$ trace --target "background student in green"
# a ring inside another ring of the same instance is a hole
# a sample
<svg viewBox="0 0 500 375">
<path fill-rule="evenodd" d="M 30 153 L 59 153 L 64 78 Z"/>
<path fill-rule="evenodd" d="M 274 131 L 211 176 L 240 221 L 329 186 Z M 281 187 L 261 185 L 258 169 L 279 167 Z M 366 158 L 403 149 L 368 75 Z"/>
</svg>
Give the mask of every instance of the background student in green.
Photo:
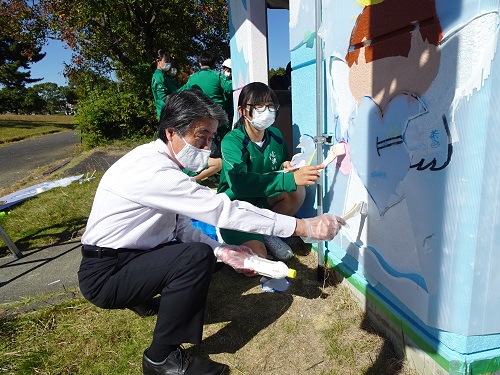
<svg viewBox="0 0 500 375">
<path fill-rule="evenodd" d="M 185 85 L 179 89 L 184 90 L 193 89 L 200 90 L 204 93 L 223 109 L 228 112 L 228 108 L 232 107 L 227 103 L 228 99 L 232 101 L 232 80 L 222 72 L 214 70 L 215 66 L 215 56 L 209 52 L 205 51 L 200 56 L 198 62 L 200 66 L 200 70 L 192 74 Z M 199 181 L 203 179 L 216 174 L 221 170 L 222 164 L 220 149 L 221 141 L 230 128 L 229 123 L 219 125 L 213 140 L 212 147 L 212 151 L 207 168 L 202 171 L 199 174 L 187 173 Z M 228 113 L 228 118 L 232 118 L 232 113 Z"/>
<path fill-rule="evenodd" d="M 178 90 L 170 75 L 175 75 L 178 71 L 172 67 L 171 59 L 169 55 L 166 51 L 159 49 L 157 55 L 156 60 L 150 65 L 154 70 L 152 78 L 151 87 L 156 107 L 158 121 L 160 118 L 161 110 L 168 95 Z"/>
<path fill-rule="evenodd" d="M 209 52 L 205 51 L 200 55 L 199 60 L 200 70 L 194 73 L 189 77 L 188 81 L 181 89 L 197 89 L 202 91 L 224 110 L 226 111 L 228 118 L 232 118 L 233 113 L 227 113 L 230 106 L 227 103 L 228 99 L 232 101 L 232 94 L 233 90 L 232 85 L 232 79 L 222 72 L 214 70 L 215 64 L 215 56 Z M 214 142 L 218 149 L 220 151 L 220 143 L 225 135 L 229 130 L 230 126 L 229 123 L 221 125 L 218 129 L 216 135 L 214 138 Z M 220 157 L 220 152 L 219 155 L 213 156 L 211 157 Z"/>
<path fill-rule="evenodd" d="M 226 134 L 222 142 L 222 156 L 223 164 L 217 193 L 226 193 L 231 200 L 244 200 L 258 207 L 266 208 L 278 213 L 293 216 L 303 204 L 305 197 L 305 186 L 314 185 L 325 165 L 309 166 L 296 170 L 291 168 L 288 150 L 281 133 L 277 128 L 271 126 L 275 121 L 279 106 L 277 96 L 265 83 L 256 82 L 246 85 L 241 91 L 238 101 L 238 112 L 240 117 L 233 130 Z M 225 242 L 229 244 L 249 246 L 253 252 L 262 257 L 267 257 L 267 250 L 278 260 L 288 260 L 293 254 L 291 248 L 283 241 L 277 237 L 221 229 L 220 233 Z"/>
<path fill-rule="evenodd" d="M 164 103 L 167 96 L 179 90 L 171 78 L 173 76 L 177 73 L 177 69 L 172 67 L 172 64 L 170 56 L 166 51 L 160 49 L 158 51 L 156 60 L 150 65 L 155 69 L 152 78 L 151 88 L 155 102 L 158 120 L 159 120 Z M 221 168 L 221 163 L 220 156 L 209 157 L 207 166 L 201 172 L 197 173 L 186 170 L 183 171 L 197 181 L 203 180 L 219 172 Z M 190 88 L 185 85 L 180 90 L 184 90 Z"/>
</svg>

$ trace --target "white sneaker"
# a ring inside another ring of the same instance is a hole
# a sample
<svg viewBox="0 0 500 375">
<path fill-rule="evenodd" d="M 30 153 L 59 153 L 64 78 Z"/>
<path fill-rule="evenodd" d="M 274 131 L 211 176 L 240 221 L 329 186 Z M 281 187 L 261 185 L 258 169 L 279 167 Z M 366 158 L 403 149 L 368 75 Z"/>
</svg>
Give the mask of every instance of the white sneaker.
<svg viewBox="0 0 500 375">
<path fill-rule="evenodd" d="M 263 235 L 265 244 L 267 249 L 273 257 L 280 261 L 284 261 L 290 259 L 293 255 L 292 248 L 279 238 L 275 236 Z"/>
</svg>

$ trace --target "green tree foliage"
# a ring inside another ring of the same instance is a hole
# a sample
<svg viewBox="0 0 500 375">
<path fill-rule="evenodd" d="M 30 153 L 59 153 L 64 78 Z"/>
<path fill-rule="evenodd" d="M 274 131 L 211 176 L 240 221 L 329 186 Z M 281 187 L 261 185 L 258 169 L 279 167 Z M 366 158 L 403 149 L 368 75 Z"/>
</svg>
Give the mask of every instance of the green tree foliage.
<svg viewBox="0 0 500 375">
<path fill-rule="evenodd" d="M 40 53 L 41 48 L 35 48 L 29 55 L 25 52 L 29 47 L 25 43 L 4 37 L 0 42 L 0 84 L 8 88 L 18 88 L 23 87 L 27 84 L 39 81 L 42 79 L 33 79 L 29 70 L 29 64 L 39 62 L 45 55 L 45 53 Z"/>
<path fill-rule="evenodd" d="M 44 108 L 47 113 L 52 114 L 64 111 L 66 102 L 66 99 L 62 90 L 57 84 L 53 83 L 44 83 L 33 86 L 33 89 L 37 95 L 41 98 L 44 103 Z"/>
<path fill-rule="evenodd" d="M 76 104 L 76 94 L 72 89 L 66 86 L 59 86 L 54 83 L 44 83 L 35 85 L 31 87 L 9 88 L 0 89 L 0 113 L 8 112 L 22 114 L 53 114 L 65 112 L 67 103 Z"/>
<path fill-rule="evenodd" d="M 274 68 L 270 69 L 269 74 L 269 80 L 272 76 L 277 75 L 285 75 L 286 71 L 285 68 L 281 67 L 275 69 Z"/>
<path fill-rule="evenodd" d="M 43 10 L 44 18 L 53 37 L 65 41 L 74 53 L 72 63 L 65 71 L 71 83 L 75 83 L 80 100 L 78 104 L 77 121 L 89 140 L 91 131 L 106 140 L 115 137 L 130 136 L 139 129 L 156 127 L 150 85 L 152 73 L 151 65 L 159 48 L 169 52 L 179 72 L 177 79 L 179 85 L 183 84 L 196 64 L 197 56 L 207 48 L 217 55 L 221 61 L 229 55 L 227 0 L 161 0 L 154 2 L 147 0 L 106 0 L 100 1 L 76 0 L 72 1 L 58 0 L 41 0 L 37 2 Z M 103 78 L 116 79 L 118 93 L 112 93 Z M 127 112 L 118 98 L 124 99 L 128 95 L 134 99 Z M 85 107 L 97 105 L 106 112 L 106 116 L 99 115 L 94 109 Z M 103 97 L 104 93 L 111 95 L 109 100 Z M 100 117 L 98 122 L 88 119 Z M 135 123 L 142 120 L 142 128 Z M 136 109 L 137 113 L 131 113 L 132 108 Z M 126 113 L 130 118 L 123 118 Z"/>
<path fill-rule="evenodd" d="M 41 79 L 32 79 L 29 70 L 31 64 L 41 60 L 46 55 L 40 53 L 42 44 L 45 40 L 45 28 L 44 23 L 40 17 L 38 5 L 28 5 L 25 1 L 15 0 L 9 0 L 0 2 L 0 85 L 11 89 L 24 87 L 27 84 L 39 81 Z"/>
<path fill-rule="evenodd" d="M 13 113 L 18 113 L 20 108 L 20 98 L 22 97 L 22 93 L 20 89 L 10 89 L 4 88 L 0 90 L 0 113 L 4 113 L 8 112 Z"/>
<path fill-rule="evenodd" d="M 96 88 L 90 91 L 87 97 L 79 100 L 77 114 L 75 118 L 77 124 L 77 128 L 82 131 L 82 138 L 86 146 L 93 147 L 107 143 L 114 139 L 137 139 L 146 137 L 153 139 L 156 129 L 152 126 L 145 126 L 145 124 L 153 124 L 155 121 L 155 117 L 151 102 L 146 104 L 132 93 L 119 90 L 118 83 L 110 82 L 109 86 L 104 89 L 100 88 Z"/>
<path fill-rule="evenodd" d="M 22 90 L 22 94 L 21 96 L 23 99 L 20 107 L 17 111 L 23 114 L 40 114 L 45 113 L 46 102 L 45 101 L 34 88 L 30 87 Z"/>
<path fill-rule="evenodd" d="M 75 64 L 88 67 L 100 71 L 104 70 L 117 71 L 117 76 L 123 71 L 128 71 L 135 76 L 137 69 L 141 70 L 153 61 L 155 53 L 158 49 L 165 49 L 169 51 L 179 68 L 188 68 L 201 51 L 208 48 L 220 54 L 221 60 L 228 55 L 228 28 L 227 5 L 225 0 L 208 0 L 204 1 L 188 0 L 162 0 L 154 2 L 147 0 L 121 0 L 117 1 L 105 0 L 101 1 L 75 0 L 70 2 L 62 0 L 41 0 L 40 3 L 44 10 L 49 25 L 58 38 L 66 41 L 75 54 Z"/>
</svg>

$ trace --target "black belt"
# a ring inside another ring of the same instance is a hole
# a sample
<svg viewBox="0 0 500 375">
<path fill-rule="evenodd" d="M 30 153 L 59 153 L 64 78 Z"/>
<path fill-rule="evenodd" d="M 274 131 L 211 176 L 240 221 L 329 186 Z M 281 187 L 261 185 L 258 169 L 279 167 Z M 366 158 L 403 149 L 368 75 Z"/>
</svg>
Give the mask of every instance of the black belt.
<svg viewBox="0 0 500 375">
<path fill-rule="evenodd" d="M 115 249 L 103 247 L 94 246 L 90 245 L 82 245 L 81 250 L 82 256 L 86 258 L 93 258 L 114 257 L 118 257 L 118 253 L 122 252 L 144 252 L 144 250 L 134 249 L 128 249 L 124 248 L 120 249 Z M 167 243 L 163 243 L 158 245 L 150 250 L 156 250 L 156 249 L 180 243 L 180 241 L 174 240 Z"/>
<path fill-rule="evenodd" d="M 85 258 L 93 258 L 114 257 L 118 257 L 118 254 L 119 250 L 94 246 L 87 245 L 83 245 L 81 249 L 82 256 Z"/>
</svg>

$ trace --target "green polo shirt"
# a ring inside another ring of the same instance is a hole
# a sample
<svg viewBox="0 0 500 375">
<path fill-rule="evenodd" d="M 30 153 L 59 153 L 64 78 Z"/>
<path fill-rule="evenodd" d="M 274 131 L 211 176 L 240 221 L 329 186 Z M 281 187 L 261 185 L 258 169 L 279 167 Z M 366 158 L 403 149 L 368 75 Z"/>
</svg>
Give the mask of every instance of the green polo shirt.
<svg viewBox="0 0 500 375">
<path fill-rule="evenodd" d="M 176 86 L 171 77 L 163 73 L 160 69 L 156 69 L 152 77 L 151 89 L 152 91 L 156 107 L 158 120 L 160 119 L 161 113 L 165 100 L 169 94 L 176 92 L 178 90 Z"/>
<path fill-rule="evenodd" d="M 225 101 L 227 97 L 232 98 L 232 80 L 226 77 L 223 73 L 207 68 L 204 68 L 199 71 L 191 75 L 187 82 L 181 89 L 196 89 L 200 90 L 208 96 L 221 107 L 225 110 Z"/>
<path fill-rule="evenodd" d="M 231 200 L 244 200 L 258 207 L 269 208 L 267 199 L 276 196 L 282 192 L 291 192 L 297 189 L 293 173 L 283 173 L 282 168 L 285 161 L 289 160 L 288 150 L 281 133 L 278 129 L 272 126 L 266 129 L 262 146 L 250 141 L 243 124 L 228 133 L 222 141 L 222 154 L 223 164 L 217 193 L 226 193 Z"/>
</svg>

